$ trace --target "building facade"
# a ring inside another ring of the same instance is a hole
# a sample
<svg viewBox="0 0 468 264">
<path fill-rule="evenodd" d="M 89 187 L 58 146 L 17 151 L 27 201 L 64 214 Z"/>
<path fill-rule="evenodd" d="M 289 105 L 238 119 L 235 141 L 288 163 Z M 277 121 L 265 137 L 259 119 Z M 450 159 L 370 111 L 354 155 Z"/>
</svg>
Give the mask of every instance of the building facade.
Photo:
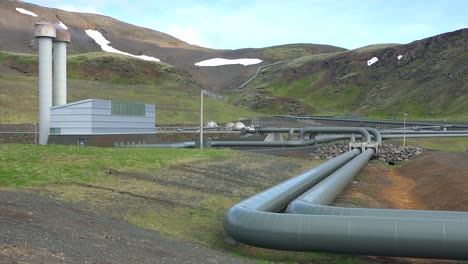
<svg viewBox="0 0 468 264">
<path fill-rule="evenodd" d="M 155 105 L 151 104 L 121 102 L 117 101 L 94 99 L 88 99 L 50 108 L 51 114 L 50 135 L 91 135 L 114 134 L 134 134 L 155 133 Z"/>
</svg>

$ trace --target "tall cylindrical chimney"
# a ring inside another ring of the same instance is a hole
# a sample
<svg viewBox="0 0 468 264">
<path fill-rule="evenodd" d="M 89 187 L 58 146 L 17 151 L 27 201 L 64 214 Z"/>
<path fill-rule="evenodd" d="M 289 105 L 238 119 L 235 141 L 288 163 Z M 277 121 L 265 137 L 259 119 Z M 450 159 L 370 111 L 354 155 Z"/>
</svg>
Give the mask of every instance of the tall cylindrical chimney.
<svg viewBox="0 0 468 264">
<path fill-rule="evenodd" d="M 67 103 L 67 72 L 66 68 L 67 58 L 67 43 L 70 43 L 70 33 L 66 28 L 65 30 L 62 26 L 55 24 L 56 32 L 56 37 L 54 41 L 53 48 L 53 65 L 54 69 L 53 80 L 53 105 L 56 106 L 63 105 Z"/>
<path fill-rule="evenodd" d="M 34 36 L 38 38 L 39 54 L 39 144 L 43 145 L 47 144 L 50 131 L 50 109 L 52 106 L 52 41 L 56 36 L 56 31 L 55 27 L 52 23 L 44 22 L 39 22 L 35 24 L 35 29 Z"/>
</svg>

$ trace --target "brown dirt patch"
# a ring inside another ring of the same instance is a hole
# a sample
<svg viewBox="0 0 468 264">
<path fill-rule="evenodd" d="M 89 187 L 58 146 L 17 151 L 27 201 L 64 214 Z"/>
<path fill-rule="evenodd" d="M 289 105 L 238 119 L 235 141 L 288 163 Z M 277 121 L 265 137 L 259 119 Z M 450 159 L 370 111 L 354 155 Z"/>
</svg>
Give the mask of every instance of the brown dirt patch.
<svg viewBox="0 0 468 264">
<path fill-rule="evenodd" d="M 468 153 L 464 152 L 429 152 L 422 155 L 416 160 L 397 170 L 397 173 L 406 179 L 415 183 L 414 186 L 407 186 L 406 189 L 411 192 L 415 200 L 419 202 L 419 206 L 414 209 L 437 210 L 445 210 L 468 211 L 468 196 L 466 195 L 468 188 Z M 400 186 L 403 190 L 404 185 Z"/>
</svg>

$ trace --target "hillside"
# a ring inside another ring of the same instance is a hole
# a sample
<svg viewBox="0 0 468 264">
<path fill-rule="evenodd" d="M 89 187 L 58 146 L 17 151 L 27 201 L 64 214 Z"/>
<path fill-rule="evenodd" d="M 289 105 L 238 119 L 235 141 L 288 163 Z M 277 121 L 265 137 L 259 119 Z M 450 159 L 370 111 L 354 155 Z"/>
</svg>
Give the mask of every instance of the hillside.
<svg viewBox="0 0 468 264">
<path fill-rule="evenodd" d="M 295 58 L 318 53 L 340 51 L 345 49 L 332 46 L 310 44 L 288 45 L 258 49 L 218 50 L 205 48 L 191 45 L 164 33 L 150 29 L 129 24 L 107 16 L 92 14 L 69 12 L 57 9 L 43 7 L 19 1 L 0 1 L 0 50 L 24 53 L 37 53 L 37 47 L 33 35 L 34 23 L 41 21 L 48 21 L 56 23 L 62 22 L 71 30 L 72 42 L 69 48 L 69 54 L 77 54 L 102 51 L 101 47 L 85 33 L 85 30 L 94 30 L 100 33 L 109 41 L 111 46 L 119 50 L 137 55 L 141 54 L 158 58 L 162 63 L 167 63 L 187 71 L 206 89 L 217 91 L 236 88 L 252 76 L 259 66 L 279 60 Z M 243 58 L 257 58 L 263 60 L 262 64 L 249 66 L 237 65 L 213 67 L 199 67 L 194 65 L 195 63 L 214 58 L 238 59 Z M 37 17 L 20 13 L 15 8 L 22 8 L 34 13 Z"/>
<path fill-rule="evenodd" d="M 168 64 L 145 61 L 124 56 L 105 53 L 88 53 L 69 56 L 68 61 L 68 101 L 76 101 L 91 98 L 122 100 L 134 102 L 143 102 L 157 104 L 157 124 L 178 123 L 196 124 L 199 119 L 199 96 L 200 84 L 185 71 Z M 38 59 L 36 55 L 0 52 L 0 123 L 29 123 L 38 119 L 37 79 Z M 205 119 L 225 122 L 255 115 L 253 112 L 233 106 L 221 100 L 206 98 L 205 103 Z"/>
<path fill-rule="evenodd" d="M 255 80 L 244 89 L 231 94 L 230 99 L 233 103 L 259 111 L 270 113 L 313 114 L 348 114 L 384 118 L 400 118 L 405 111 L 413 118 L 447 118 L 462 120 L 468 120 L 468 30 L 464 29 L 420 40 L 404 45 L 391 44 L 370 46 L 355 50 L 307 56 L 270 67 L 264 69 Z M 372 57 L 378 58 L 377 62 L 372 63 Z"/>
<path fill-rule="evenodd" d="M 194 46 L 161 32 L 129 24 L 106 16 L 71 12 L 39 6 L 18 1 L 0 1 L 0 50 L 9 54 L 0 67 L 0 82 L 6 84 L 12 78 L 9 74 L 20 74 L 34 77 L 37 73 L 37 66 L 31 56 L 14 56 L 15 53 L 37 55 L 37 46 L 32 33 L 35 21 L 63 22 L 72 32 L 72 42 L 69 46 L 69 78 L 73 80 L 87 80 L 88 92 L 74 98 L 97 96 L 126 100 L 146 99 L 148 87 L 158 87 L 158 100 L 173 109 L 168 93 L 186 93 L 190 96 L 197 94 L 200 87 L 228 98 L 228 103 L 250 109 L 241 113 L 257 115 L 251 111 L 263 113 L 324 114 L 354 115 L 381 118 L 400 118 L 405 111 L 414 119 L 448 118 L 452 120 L 464 121 L 468 120 L 467 98 L 468 94 L 467 78 L 467 29 L 460 30 L 405 44 L 374 44 L 350 51 L 342 48 L 327 45 L 307 44 L 293 44 L 254 49 L 218 50 Z M 87 34 L 86 30 L 92 30 L 110 42 L 110 46 L 121 51 L 135 55 L 145 55 L 159 59 L 162 64 L 154 64 L 111 53 L 102 53 L 103 47 Z M 261 60 L 261 63 L 245 66 L 240 64 L 209 67 L 196 67 L 195 63 L 214 58 L 237 59 L 248 58 Z M 277 62 L 283 62 L 272 66 L 263 68 L 257 78 L 242 90 L 237 88 L 253 76 L 259 67 Z M 19 118 L 3 116 L 3 120 L 31 120 L 31 113 Z M 2 96 L 1 101 L 17 102 L 18 97 Z M 38 15 L 33 16 L 20 13 L 16 8 L 23 8 Z M 34 80 L 27 76 L 29 89 L 33 92 Z M 140 89 L 146 92 L 137 94 L 133 91 Z M 369 61 L 376 56 L 377 62 Z M 192 114 L 194 110 L 190 108 L 187 112 Z M 125 92 L 114 92 L 114 88 Z M 227 106 L 226 102 L 217 102 Z"/>
</svg>

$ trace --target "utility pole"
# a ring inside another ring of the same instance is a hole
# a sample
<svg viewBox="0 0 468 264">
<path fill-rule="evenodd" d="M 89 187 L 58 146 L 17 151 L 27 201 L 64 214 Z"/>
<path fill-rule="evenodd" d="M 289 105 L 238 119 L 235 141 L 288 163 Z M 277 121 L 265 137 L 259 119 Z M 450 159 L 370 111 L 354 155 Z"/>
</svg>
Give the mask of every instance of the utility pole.
<svg viewBox="0 0 468 264">
<path fill-rule="evenodd" d="M 203 97 L 204 91 L 205 90 L 201 89 L 200 100 L 200 149 L 203 149 Z"/>
<path fill-rule="evenodd" d="M 403 146 L 405 146 L 406 140 L 406 121 L 407 113 L 404 113 L 404 129 L 403 133 L 404 131 L 403 142 Z"/>
</svg>

